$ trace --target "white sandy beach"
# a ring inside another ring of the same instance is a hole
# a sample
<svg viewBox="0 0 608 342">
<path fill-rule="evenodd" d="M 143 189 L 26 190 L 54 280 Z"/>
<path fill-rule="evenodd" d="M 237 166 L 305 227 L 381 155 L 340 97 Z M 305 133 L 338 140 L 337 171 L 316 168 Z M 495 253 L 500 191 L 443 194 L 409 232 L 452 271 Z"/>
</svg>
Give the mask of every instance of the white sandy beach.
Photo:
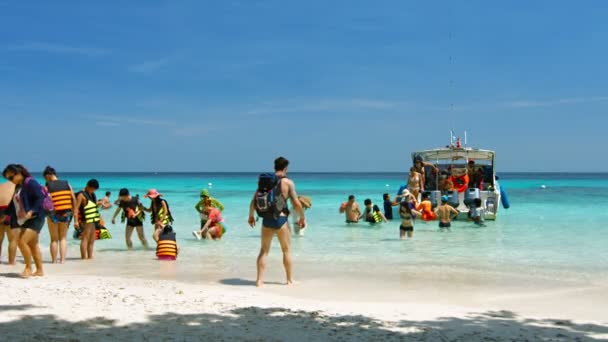
<svg viewBox="0 0 608 342">
<path fill-rule="evenodd" d="M 179 341 L 202 340 L 309 341 L 326 340 L 352 341 L 361 340 L 424 340 L 433 341 L 544 340 L 567 341 L 608 339 L 607 288 L 601 285 L 582 287 L 576 285 L 541 289 L 525 288 L 499 289 L 489 284 L 453 286 L 438 286 L 430 283 L 415 290 L 404 282 L 402 286 L 365 279 L 324 282 L 303 280 L 291 287 L 280 285 L 280 265 L 274 259 L 266 288 L 256 289 L 251 280 L 229 279 L 216 282 L 205 280 L 198 283 L 134 277 L 78 275 L 83 268 L 95 268 L 95 263 L 71 261 L 64 265 L 46 265 L 47 276 L 43 278 L 19 279 L 16 275 L 21 266 L 0 265 L 0 328 L 2 340 L 114 340 Z"/>
</svg>

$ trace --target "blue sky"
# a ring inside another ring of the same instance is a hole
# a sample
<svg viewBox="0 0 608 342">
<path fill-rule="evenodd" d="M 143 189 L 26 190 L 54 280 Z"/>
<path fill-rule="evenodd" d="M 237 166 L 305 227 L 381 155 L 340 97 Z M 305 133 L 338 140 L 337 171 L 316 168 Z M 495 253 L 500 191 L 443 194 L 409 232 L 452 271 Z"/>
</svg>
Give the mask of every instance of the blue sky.
<svg viewBox="0 0 608 342">
<path fill-rule="evenodd" d="M 0 114 L 6 147 L 0 154 L 0 162 L 22 162 L 35 171 L 49 164 L 64 171 L 256 171 L 271 168 L 274 157 L 285 154 L 295 171 L 399 171 L 407 169 L 410 151 L 446 145 L 450 130 L 468 131 L 471 145 L 497 150 L 500 171 L 608 171 L 608 159 L 602 158 L 608 137 L 604 131 L 608 121 L 608 2 L 596 1 L 580 3 L 556 1 L 463 1 L 156 1 L 106 2 L 64 1 L 29 2 L 0 0 Z"/>
</svg>

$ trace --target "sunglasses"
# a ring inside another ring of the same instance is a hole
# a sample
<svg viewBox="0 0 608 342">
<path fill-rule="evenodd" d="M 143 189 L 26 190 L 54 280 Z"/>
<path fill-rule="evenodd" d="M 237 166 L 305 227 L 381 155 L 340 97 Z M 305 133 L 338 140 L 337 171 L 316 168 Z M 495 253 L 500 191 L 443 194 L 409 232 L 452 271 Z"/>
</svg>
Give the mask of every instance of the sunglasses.
<svg viewBox="0 0 608 342">
<path fill-rule="evenodd" d="M 7 179 L 7 180 L 12 182 L 15 176 L 16 175 L 11 175 L 9 176 L 4 177 Z"/>
</svg>

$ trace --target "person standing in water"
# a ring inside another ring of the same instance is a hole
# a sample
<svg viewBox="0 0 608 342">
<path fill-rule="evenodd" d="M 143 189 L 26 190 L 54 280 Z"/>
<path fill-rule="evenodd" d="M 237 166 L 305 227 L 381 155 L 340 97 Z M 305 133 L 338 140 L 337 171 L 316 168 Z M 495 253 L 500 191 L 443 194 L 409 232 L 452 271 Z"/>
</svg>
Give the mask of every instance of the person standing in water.
<svg viewBox="0 0 608 342">
<path fill-rule="evenodd" d="M 11 230 L 19 229 L 19 233 L 17 241 L 25 262 L 25 268 L 21 275 L 23 277 L 38 276 L 44 276 L 42 258 L 39 246 L 39 236 L 45 221 L 46 214 L 43 205 L 44 198 L 41 185 L 35 180 L 24 166 L 17 164 L 10 164 L 3 170 L 3 176 L 15 185 L 15 191 L 11 202 L 8 209 L 10 217 Z M 31 264 L 33 259 L 36 267 L 36 271 L 32 273 Z"/>
<path fill-rule="evenodd" d="M 161 197 L 164 196 L 155 189 L 150 189 L 147 194 L 144 195 L 144 198 L 149 198 L 151 202 L 150 208 L 144 210 L 151 212 L 151 221 L 154 225 L 154 233 L 153 235 L 154 241 L 158 243 L 159 236 L 165 227 L 173 223 L 173 218 L 169 206 L 168 202 Z"/>
<path fill-rule="evenodd" d="M 358 223 L 361 212 L 359 205 L 356 202 L 355 195 L 350 195 L 347 202 L 342 203 L 339 211 L 341 214 L 345 214 L 346 224 L 354 224 Z"/>
<path fill-rule="evenodd" d="M 441 197 L 441 205 L 436 208 L 435 212 L 439 220 L 439 227 L 443 230 L 449 230 L 451 227 L 451 221 L 456 218 L 460 214 L 457 210 L 448 204 L 449 198 L 445 195 Z"/>
<path fill-rule="evenodd" d="M 371 199 L 365 199 L 364 203 L 365 207 L 364 211 L 359 218 L 360 219 L 364 218 L 366 222 L 367 222 L 373 225 L 384 222 L 387 223 L 388 221 L 380 209 L 377 205 L 373 204 Z"/>
<path fill-rule="evenodd" d="M 123 223 L 126 218 L 125 237 L 126 245 L 129 250 L 133 250 L 133 244 L 131 238 L 134 230 L 136 230 L 140 241 L 144 248 L 148 249 L 148 243 L 145 237 L 144 228 L 144 213 L 142 207 L 142 205 L 137 197 L 132 197 L 128 189 L 124 188 L 119 190 L 119 204 L 112 218 L 112 224 L 115 224 L 116 218 L 121 211 L 123 212 Z"/>
<path fill-rule="evenodd" d="M 64 264 L 67 253 L 67 234 L 73 215 L 77 212 L 76 199 L 72 188 L 68 182 L 64 180 L 59 180 L 55 169 L 48 165 L 42 173 L 46 181 L 46 186 L 54 205 L 54 211 L 47 219 L 47 224 L 50 235 L 50 251 L 52 263 L 57 263 L 57 258 L 59 248 L 60 263 Z"/>
<path fill-rule="evenodd" d="M 274 162 L 275 176 L 265 174 L 260 176 L 258 184 L 258 191 L 256 191 L 250 204 L 248 223 L 254 229 L 256 221 L 255 216 L 256 212 L 263 218 L 261 236 L 261 246 L 257 261 L 257 273 L 256 286 L 261 287 L 263 283 L 263 276 L 266 265 L 265 261 L 270 249 L 273 237 L 277 235 L 283 254 L 283 261 L 288 286 L 293 283 L 292 272 L 291 245 L 290 239 L 291 235 L 288 222 L 288 216 L 287 201 L 291 200 L 293 208 L 299 217 L 298 226 L 303 229 L 306 225 L 305 214 L 297 195 L 294 182 L 287 178 L 289 160 L 279 156 Z"/>
<path fill-rule="evenodd" d="M 383 199 L 384 215 L 385 216 L 387 220 L 393 220 L 393 206 L 398 206 L 400 202 L 394 201 L 392 201 L 389 194 L 388 193 L 384 193 L 383 195 Z"/>
<path fill-rule="evenodd" d="M 422 216 L 422 214 L 414 209 L 416 205 L 415 202 L 408 199 L 406 199 L 400 203 L 399 215 L 401 219 L 400 232 L 400 239 L 404 239 L 405 237 L 412 238 L 414 229 L 414 222 L 416 217 Z"/>
<path fill-rule="evenodd" d="M 81 259 L 93 259 L 93 253 L 94 249 L 96 225 L 100 222 L 100 218 L 99 207 L 101 203 L 97 201 L 95 193 L 99 188 L 99 183 L 96 179 L 92 179 L 87 182 L 85 189 L 77 194 L 76 199 L 76 207 L 79 211 L 79 215 L 75 215 L 74 228 L 81 230 L 81 240 L 80 245 Z"/>
</svg>

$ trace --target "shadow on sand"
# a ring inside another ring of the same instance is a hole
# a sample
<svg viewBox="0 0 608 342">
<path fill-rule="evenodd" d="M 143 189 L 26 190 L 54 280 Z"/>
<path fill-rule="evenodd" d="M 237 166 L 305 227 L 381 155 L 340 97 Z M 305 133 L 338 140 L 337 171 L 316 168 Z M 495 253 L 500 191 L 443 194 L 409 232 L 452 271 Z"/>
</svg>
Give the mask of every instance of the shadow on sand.
<svg viewBox="0 0 608 342">
<path fill-rule="evenodd" d="M 250 280 L 239 278 L 231 278 L 227 279 L 223 279 L 218 282 L 222 284 L 224 285 L 235 286 L 255 286 L 256 282 L 252 280 Z M 277 282 L 269 282 L 267 281 L 263 283 L 266 285 L 285 285 L 285 283 Z"/>
<path fill-rule="evenodd" d="M 9 278 L 22 278 L 20 273 L 0 273 L 0 277 Z"/>
<path fill-rule="evenodd" d="M 40 338 L 46 341 L 82 340 L 195 341 L 203 340 L 210 341 L 250 340 L 261 341 L 305 341 L 328 340 L 351 341 L 365 340 L 384 341 L 489 341 L 549 340 L 554 341 L 594 341 L 593 334 L 608 334 L 608 326 L 588 324 L 575 324 L 569 321 L 545 319 L 537 320 L 521 318 L 511 312 L 488 312 L 481 314 L 472 314 L 465 318 L 443 318 L 431 321 L 404 321 L 385 323 L 363 316 L 356 315 L 334 316 L 315 311 L 296 311 L 280 308 L 267 308 L 249 307 L 230 310 L 223 315 L 211 314 L 183 314 L 171 313 L 149 316 L 147 321 L 118 326 L 115 321 L 102 318 L 73 322 L 62 320 L 52 315 L 27 315 L 28 306 L 0 307 L 4 311 L 20 311 L 21 317 L 12 321 L 0 323 L 0 331 L 8 333 L 7 340 L 31 340 Z"/>
</svg>

